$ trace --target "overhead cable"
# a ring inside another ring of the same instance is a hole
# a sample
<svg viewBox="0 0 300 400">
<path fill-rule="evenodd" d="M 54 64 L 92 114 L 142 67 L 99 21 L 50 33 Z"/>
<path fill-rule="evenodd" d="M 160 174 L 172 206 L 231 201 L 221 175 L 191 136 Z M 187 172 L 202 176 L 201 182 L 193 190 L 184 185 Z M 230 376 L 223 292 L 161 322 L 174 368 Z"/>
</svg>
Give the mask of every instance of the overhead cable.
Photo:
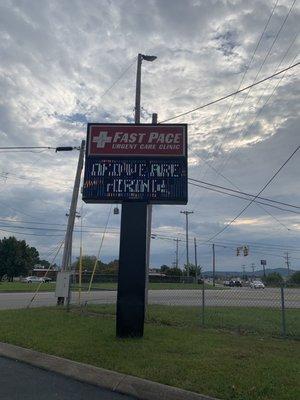
<svg viewBox="0 0 300 400">
<path fill-rule="evenodd" d="M 237 94 L 249 89 L 262 83 L 289 70 L 296 67 L 300 64 L 300 62 L 298 62 L 277 72 L 254 83 L 236 91 L 219 98 L 190 110 L 174 116 L 165 120 L 161 121 L 159 121 L 159 124 L 165 123 L 178 118 L 182 116 L 184 116 L 217 103 L 222 101 Z"/>
<path fill-rule="evenodd" d="M 219 231 L 208 239 L 207 238 L 206 242 L 213 240 L 216 237 L 220 235 L 222 233 L 238 219 L 250 206 L 257 198 L 269 185 L 275 178 L 285 166 L 292 158 L 300 148 L 300 146 L 298 146 L 288 158 L 281 166 L 272 176 L 262 188 L 258 193 L 234 218 Z"/>
<path fill-rule="evenodd" d="M 238 190 L 231 189 L 226 187 L 214 184 L 204 181 L 193 178 L 187 178 L 191 181 L 214 187 L 228 191 L 244 195 L 251 197 L 255 197 L 255 195 Z M 298 206 L 283 202 L 279 201 L 278 201 L 264 197 L 259 196 L 256 198 L 261 199 L 270 202 L 298 209 L 300 209 L 300 206 Z"/>
</svg>

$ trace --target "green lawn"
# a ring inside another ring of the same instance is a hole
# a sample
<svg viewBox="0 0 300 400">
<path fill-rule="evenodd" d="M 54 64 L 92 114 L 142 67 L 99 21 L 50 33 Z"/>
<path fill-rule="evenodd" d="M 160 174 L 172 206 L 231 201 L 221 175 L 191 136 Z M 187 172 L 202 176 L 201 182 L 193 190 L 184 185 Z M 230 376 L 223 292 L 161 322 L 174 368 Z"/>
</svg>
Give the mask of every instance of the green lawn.
<svg viewBox="0 0 300 400">
<path fill-rule="evenodd" d="M 146 318 L 147 322 L 160 325 L 196 329 L 205 328 L 222 329 L 243 334 L 256 334 L 266 336 L 281 337 L 281 330 L 282 326 L 281 311 L 277 309 L 249 307 L 206 307 L 203 320 L 201 307 L 151 305 L 147 307 Z M 288 337 L 294 339 L 300 339 L 300 309 L 286 309 L 286 332 Z M 114 316 L 116 311 L 115 305 L 92 305 L 91 302 L 88 306 L 88 311 L 99 314 L 103 316 L 107 315 Z"/>
<path fill-rule="evenodd" d="M 0 292 L 34 292 L 39 284 L 37 283 L 31 283 L 31 284 L 20 282 L 0 282 Z M 150 283 L 149 289 L 153 290 L 180 289 L 201 289 L 202 285 L 182 283 Z M 117 283 L 109 282 L 102 283 L 93 283 L 91 290 L 117 290 Z M 49 282 L 41 285 L 40 290 L 43 291 L 55 291 L 55 282 Z M 226 289 L 226 288 L 215 286 L 209 285 L 205 284 L 205 289 Z M 87 290 L 89 285 L 85 282 L 82 286 L 82 290 Z M 78 284 L 73 285 L 73 290 L 78 290 Z"/>
<path fill-rule="evenodd" d="M 0 293 L 3 292 L 35 292 L 37 288 L 39 285 L 39 283 L 34 283 L 14 282 L 0 282 Z M 43 283 L 40 287 L 39 291 L 54 291 L 55 289 L 55 285 L 54 281 L 49 283 Z"/>
<path fill-rule="evenodd" d="M 149 289 L 154 290 L 175 290 L 173 289 L 189 290 L 193 289 L 194 290 L 199 290 L 203 288 L 203 285 L 184 283 L 151 283 L 153 282 L 149 283 Z M 117 290 L 117 283 L 110 282 L 107 282 L 103 283 L 93 283 L 92 288 L 92 289 L 97 290 Z M 205 289 L 226 289 L 225 287 L 221 286 L 214 286 L 207 284 L 205 284 Z M 83 290 L 87 289 L 88 288 L 88 284 L 84 283 L 82 286 Z M 79 285 L 75 285 L 75 289 L 77 290 Z"/>
<path fill-rule="evenodd" d="M 64 309 L 47 308 L 0 311 L 0 340 L 10 343 L 129 374 L 228 400 L 295 400 L 300 398 L 299 371 L 300 347 L 298 342 L 291 340 L 282 340 L 249 335 L 241 335 L 209 329 L 201 329 L 192 323 L 186 322 L 186 316 L 181 312 L 176 324 L 175 314 L 169 324 L 150 319 L 145 328 L 145 335 L 143 339 L 129 339 L 123 340 L 115 338 L 115 320 L 107 307 L 94 306 L 87 309 L 93 313 L 81 314 L 75 311 L 67 313 Z M 166 317 L 162 310 L 154 310 L 161 319 Z M 95 311 L 107 313 L 107 315 L 96 315 Z"/>
</svg>

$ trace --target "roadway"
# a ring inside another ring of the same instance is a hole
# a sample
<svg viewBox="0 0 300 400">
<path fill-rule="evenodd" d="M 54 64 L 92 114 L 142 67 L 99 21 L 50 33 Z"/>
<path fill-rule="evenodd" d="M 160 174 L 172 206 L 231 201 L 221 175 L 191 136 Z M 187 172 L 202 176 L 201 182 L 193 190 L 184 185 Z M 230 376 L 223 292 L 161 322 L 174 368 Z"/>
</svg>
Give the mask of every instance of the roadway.
<svg viewBox="0 0 300 400">
<path fill-rule="evenodd" d="M 252 289 L 248 288 L 231 288 L 227 290 L 205 290 L 205 306 L 235 307 L 268 307 L 281 308 L 280 288 Z M 149 290 L 149 304 L 171 305 L 192 306 L 198 306 L 202 305 L 202 290 Z M 11 309 L 24 308 L 28 306 L 33 296 L 33 293 L 16 293 L 0 293 L 0 309 Z M 116 291 L 99 290 L 88 293 L 82 292 L 82 302 L 88 301 L 91 304 L 115 304 L 117 295 Z M 39 292 L 35 299 L 30 305 L 31 307 L 52 306 L 56 304 L 56 300 L 54 292 Z M 285 289 L 285 306 L 288 308 L 300 308 L 300 288 L 294 289 Z M 72 293 L 72 303 L 78 303 L 78 293 Z"/>
<path fill-rule="evenodd" d="M 135 398 L 113 392 L 85 383 L 80 382 L 57 373 L 45 370 L 14 360 L 0 357 L 0 367 L 1 371 L 0 378 L 0 398 L 5 400 L 80 400 L 84 399 L 95 400 L 134 400 Z"/>
</svg>

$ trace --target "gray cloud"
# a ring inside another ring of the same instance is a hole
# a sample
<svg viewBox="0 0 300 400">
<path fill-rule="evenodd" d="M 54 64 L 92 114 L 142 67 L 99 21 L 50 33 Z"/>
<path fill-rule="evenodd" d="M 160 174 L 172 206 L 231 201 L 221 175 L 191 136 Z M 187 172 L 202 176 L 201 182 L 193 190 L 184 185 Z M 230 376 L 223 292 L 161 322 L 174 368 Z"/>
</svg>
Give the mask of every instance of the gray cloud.
<svg viewBox="0 0 300 400">
<path fill-rule="evenodd" d="M 150 122 L 152 112 L 157 112 L 161 121 L 237 89 L 244 73 L 249 66 L 243 85 L 252 82 L 291 4 L 289 0 L 280 2 L 250 66 L 251 56 L 273 6 L 270 0 L 240 1 L 163 0 L 73 1 L 25 1 L 7 0 L 0 3 L 0 122 L 0 146 L 22 145 L 78 145 L 85 135 L 86 121 L 133 122 L 135 71 L 134 57 L 140 52 L 158 55 L 157 62 L 143 64 L 142 89 L 143 122 Z M 202 161 L 205 160 L 244 190 L 255 194 L 299 143 L 297 128 L 299 124 L 297 73 L 296 68 L 285 76 L 273 94 L 277 79 L 253 89 L 245 100 L 245 93 L 173 122 L 189 122 L 189 140 L 193 149 L 201 158 L 190 152 L 190 176 L 216 183 L 230 185 Z M 6 182 L 2 182 L 0 198 L 7 206 L 1 206 L 1 217 L 24 221 L 38 222 L 64 224 L 70 200 L 78 153 L 0 153 L 0 173 L 9 173 Z M 217 248 L 219 268 L 240 267 L 241 260 L 234 257 L 234 243 L 256 242 L 282 245 L 268 248 L 271 262 L 279 267 L 284 246 L 298 246 L 299 216 L 271 209 L 273 215 L 292 230 L 288 231 L 260 208 L 252 205 L 239 222 L 228 229 L 218 238 L 220 246 L 231 240 L 231 245 Z M 195 211 L 190 226 L 190 235 L 204 241 L 220 229 L 238 213 L 244 202 L 190 186 L 188 208 Z M 260 78 L 290 64 L 299 51 L 299 40 L 295 39 L 298 28 L 299 8 L 296 4 L 260 74 Z M 266 191 L 266 196 L 299 205 L 299 186 L 297 182 L 299 154 L 294 159 Z M 153 230 L 163 235 L 184 237 L 184 221 L 179 212 L 183 207 L 156 206 L 153 217 Z M 152 244 L 152 265 L 172 263 L 175 249 L 172 240 L 155 239 Z M 59 241 L 61 236 L 25 236 L 29 233 L 60 235 L 64 232 L 14 229 L 27 234 L 18 234 L 45 253 Z M 84 205 L 84 225 L 104 227 L 109 205 Z M 103 257 L 107 260 L 118 256 L 118 236 L 111 233 L 103 248 Z M 97 254 L 100 236 L 88 231 L 85 235 L 85 252 Z M 206 266 L 210 266 L 211 248 L 209 244 L 199 246 L 200 261 Z M 250 258 L 245 261 L 258 263 L 262 255 L 253 244 Z M 131 63 L 132 65 L 123 77 L 106 95 L 102 95 Z M 109 225 L 118 230 L 120 218 L 112 215 Z M 78 254 L 79 236 L 75 233 L 74 255 Z M 184 260 L 184 242 L 181 246 L 181 265 Z M 293 267 L 299 266 L 295 251 Z"/>
</svg>

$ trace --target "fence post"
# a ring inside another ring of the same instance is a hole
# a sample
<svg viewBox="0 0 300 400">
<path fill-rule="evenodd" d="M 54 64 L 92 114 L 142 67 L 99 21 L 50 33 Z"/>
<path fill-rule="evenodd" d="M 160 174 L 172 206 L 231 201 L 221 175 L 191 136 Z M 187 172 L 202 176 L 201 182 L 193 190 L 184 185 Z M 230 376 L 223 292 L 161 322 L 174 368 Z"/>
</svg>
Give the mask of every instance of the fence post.
<svg viewBox="0 0 300 400">
<path fill-rule="evenodd" d="M 284 287 L 285 286 L 281 285 L 281 317 L 282 315 L 281 322 L 281 333 L 283 338 L 287 337 L 286 336 L 286 327 L 285 310 Z"/>
<path fill-rule="evenodd" d="M 204 326 L 205 322 L 204 316 L 205 306 L 205 285 L 204 280 L 203 278 L 202 294 L 202 326 Z"/>
</svg>

